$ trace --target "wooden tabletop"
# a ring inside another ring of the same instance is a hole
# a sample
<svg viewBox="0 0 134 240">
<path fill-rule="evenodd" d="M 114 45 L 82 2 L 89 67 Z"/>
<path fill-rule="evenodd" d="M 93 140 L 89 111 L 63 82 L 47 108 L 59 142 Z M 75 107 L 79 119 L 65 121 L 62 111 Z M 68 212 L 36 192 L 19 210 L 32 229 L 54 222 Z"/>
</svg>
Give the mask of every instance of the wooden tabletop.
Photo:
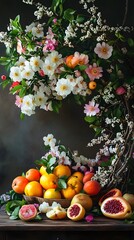
<svg viewBox="0 0 134 240">
<path fill-rule="evenodd" d="M 16 231 L 16 229 L 20 231 L 24 230 L 29 231 L 35 230 L 52 231 L 58 231 L 59 228 L 61 232 L 62 231 L 134 231 L 134 224 L 126 224 L 124 221 L 120 220 L 111 219 L 104 217 L 94 217 L 94 218 L 93 222 L 89 223 L 84 220 L 78 222 L 74 222 L 70 220 L 67 219 L 63 220 L 50 220 L 45 217 L 40 221 L 26 222 L 19 220 L 10 220 L 8 215 L 5 213 L 4 209 L 0 209 L 0 231 Z"/>
</svg>

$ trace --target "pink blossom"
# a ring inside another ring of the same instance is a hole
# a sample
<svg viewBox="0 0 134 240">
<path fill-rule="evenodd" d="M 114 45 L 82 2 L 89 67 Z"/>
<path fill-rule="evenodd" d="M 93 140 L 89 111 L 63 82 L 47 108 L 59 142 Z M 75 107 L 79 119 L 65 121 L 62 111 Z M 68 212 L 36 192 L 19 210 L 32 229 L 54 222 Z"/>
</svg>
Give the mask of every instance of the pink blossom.
<svg viewBox="0 0 134 240">
<path fill-rule="evenodd" d="M 103 71 L 101 67 L 98 67 L 96 63 L 92 64 L 94 65 L 89 65 L 89 66 L 85 71 L 92 82 L 93 81 L 95 80 L 93 79 L 100 79 L 98 78 L 102 77 L 102 73 Z"/>
<path fill-rule="evenodd" d="M 116 94 L 118 95 L 122 95 L 126 93 L 126 89 L 122 86 L 118 87 L 116 90 Z"/>
<path fill-rule="evenodd" d="M 99 57 L 103 59 L 107 59 L 111 57 L 113 49 L 113 47 L 104 42 L 103 41 L 101 45 L 101 43 L 97 43 L 96 47 L 95 47 L 94 51 Z"/>
<path fill-rule="evenodd" d="M 54 25 L 57 21 L 57 18 L 54 18 L 53 21 Z"/>
<path fill-rule="evenodd" d="M 75 73 L 75 77 L 77 77 L 81 76 L 81 72 L 77 70 L 75 70 L 74 73 Z"/>
<path fill-rule="evenodd" d="M 71 60 L 72 65 L 76 66 L 77 65 L 84 65 L 88 64 L 89 61 L 88 56 L 88 55 L 78 53 L 80 52 L 75 52 L 73 58 Z"/>
<path fill-rule="evenodd" d="M 24 54 L 26 49 L 24 47 L 23 49 L 22 43 L 18 38 L 17 43 L 17 52 L 21 55 L 23 52 Z"/>
<path fill-rule="evenodd" d="M 43 48 L 43 52 L 50 51 L 56 50 L 55 49 L 57 45 L 57 42 L 54 38 L 53 40 L 49 39 L 48 40 L 47 39 Z"/>
<path fill-rule="evenodd" d="M 94 219 L 93 215 L 91 213 L 89 216 L 88 214 L 85 218 L 86 221 L 88 222 L 92 222 Z"/>
<path fill-rule="evenodd" d="M 93 101 L 89 101 L 89 104 L 85 104 L 84 109 L 85 109 L 84 112 L 86 115 L 87 116 L 94 116 L 101 111 L 100 110 L 99 107 L 98 109 L 99 104 L 95 104 L 95 102 Z"/>
<path fill-rule="evenodd" d="M 21 108 L 23 101 L 22 97 L 21 99 L 17 94 L 16 97 L 15 105 L 19 107 L 20 108 Z"/>
<path fill-rule="evenodd" d="M 39 70 L 39 74 L 42 78 L 43 76 L 44 78 L 45 74 L 43 70 Z"/>
</svg>

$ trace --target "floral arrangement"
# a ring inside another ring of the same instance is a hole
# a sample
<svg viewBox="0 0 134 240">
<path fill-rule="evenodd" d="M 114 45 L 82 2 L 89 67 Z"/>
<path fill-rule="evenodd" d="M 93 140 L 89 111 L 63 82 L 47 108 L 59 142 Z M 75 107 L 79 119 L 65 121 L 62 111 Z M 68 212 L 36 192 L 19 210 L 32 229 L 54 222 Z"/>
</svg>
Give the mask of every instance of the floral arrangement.
<svg viewBox="0 0 134 240">
<path fill-rule="evenodd" d="M 39 3 L 34 3 L 33 0 L 23 0 L 24 3 L 34 5 L 36 9 L 34 14 L 37 19 L 23 29 L 20 23 L 20 18 L 18 15 L 15 20 L 11 20 L 6 32 L 0 32 L 0 42 L 4 43 L 6 47 L 6 56 L 0 58 L 0 64 L 4 65 L 9 72 L 9 76 L 1 75 L 3 87 L 10 85 L 9 92 L 16 96 L 15 104 L 20 108 L 22 118 L 26 115 L 30 116 L 36 112 L 36 107 L 48 111 L 53 111 L 58 112 L 65 100 L 74 101 L 78 104 L 83 104 L 83 109 L 85 116 L 85 120 L 95 132 L 95 137 L 87 145 L 91 148 L 96 145 L 102 145 L 93 160 L 84 157 L 75 152 L 73 156 L 76 163 L 75 168 L 84 171 L 84 164 L 94 168 L 95 173 L 94 178 L 99 181 L 102 187 L 107 188 L 123 183 L 126 176 L 129 177 L 133 162 L 133 129 L 134 125 L 132 112 L 133 108 L 132 100 L 133 100 L 134 67 L 132 61 L 134 54 L 134 42 L 131 36 L 131 31 L 133 31 L 133 27 L 123 26 L 112 27 L 107 25 L 106 21 L 102 19 L 102 15 L 95 4 L 95 0 L 79 0 L 79 4 L 83 10 L 83 14 L 72 8 L 64 9 L 65 0 L 53 0 L 51 6 L 47 7 Z M 63 161 L 63 164 L 70 164 L 70 156 L 63 149 L 60 153 L 59 162 Z M 55 140 L 50 134 L 44 141 L 48 143 L 48 138 L 51 153 L 55 145 Z M 59 154 L 58 148 L 56 148 L 57 154 Z"/>
</svg>

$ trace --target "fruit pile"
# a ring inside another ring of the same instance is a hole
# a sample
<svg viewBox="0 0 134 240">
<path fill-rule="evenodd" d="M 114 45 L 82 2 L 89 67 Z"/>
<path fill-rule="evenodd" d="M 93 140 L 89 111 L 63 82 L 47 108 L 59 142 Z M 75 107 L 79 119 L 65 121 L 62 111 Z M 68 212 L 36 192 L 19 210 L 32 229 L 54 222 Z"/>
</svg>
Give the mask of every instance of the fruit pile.
<svg viewBox="0 0 134 240">
<path fill-rule="evenodd" d="M 65 165 L 58 165 L 54 168 L 52 173 L 47 173 L 46 168 L 47 167 L 41 166 L 39 170 L 33 168 L 28 170 L 24 176 L 18 176 L 13 180 L 12 185 L 12 189 L 17 193 L 32 197 L 32 196 L 45 198 L 58 199 L 64 198 L 65 199 L 71 199 L 77 194 L 83 191 L 83 192 L 88 194 L 91 196 L 97 195 L 100 191 L 101 189 L 101 185 L 95 180 L 90 179 L 93 177 L 94 173 L 90 172 L 86 172 L 85 174 L 79 171 L 74 172 L 72 173 L 71 169 L 69 166 Z"/>
<path fill-rule="evenodd" d="M 17 193 L 32 197 L 39 197 L 44 198 L 43 203 L 39 204 L 37 208 L 34 203 L 32 204 L 23 204 L 19 210 L 19 218 L 25 221 L 28 221 L 36 218 L 39 213 L 43 214 L 45 213 L 47 218 L 54 220 L 68 218 L 74 221 L 79 221 L 86 217 L 87 213 L 92 213 L 95 205 L 100 211 L 100 213 L 109 218 L 122 219 L 130 218 L 132 216 L 134 208 L 134 195 L 127 193 L 123 194 L 120 190 L 116 188 L 112 189 L 99 198 L 97 202 L 98 203 L 94 202 L 94 196 L 98 197 L 98 193 L 100 193 L 101 187 L 98 181 L 92 180 L 94 173 L 92 172 L 85 172 L 85 174 L 79 171 L 72 172 L 69 166 L 63 165 L 58 165 L 54 168 L 52 173 L 49 173 L 46 171 L 46 167 L 42 166 L 38 169 L 32 168 L 27 171 L 24 176 L 18 176 L 13 180 L 12 185 L 12 189 Z M 66 209 L 57 201 L 60 199 L 70 199 L 70 204 Z M 51 207 L 48 202 L 45 202 L 45 199 L 51 199 L 53 202 Z"/>
</svg>

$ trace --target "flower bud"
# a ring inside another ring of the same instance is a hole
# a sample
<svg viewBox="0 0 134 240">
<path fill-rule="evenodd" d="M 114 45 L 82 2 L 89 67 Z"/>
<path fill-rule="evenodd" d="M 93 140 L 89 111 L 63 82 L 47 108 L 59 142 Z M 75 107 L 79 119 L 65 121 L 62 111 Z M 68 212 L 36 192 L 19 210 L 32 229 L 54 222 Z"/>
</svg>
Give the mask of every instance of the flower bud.
<svg viewBox="0 0 134 240">
<path fill-rule="evenodd" d="M 126 89 L 123 87 L 121 86 L 117 88 L 116 91 L 117 96 L 118 95 L 122 95 L 126 93 Z"/>
</svg>

